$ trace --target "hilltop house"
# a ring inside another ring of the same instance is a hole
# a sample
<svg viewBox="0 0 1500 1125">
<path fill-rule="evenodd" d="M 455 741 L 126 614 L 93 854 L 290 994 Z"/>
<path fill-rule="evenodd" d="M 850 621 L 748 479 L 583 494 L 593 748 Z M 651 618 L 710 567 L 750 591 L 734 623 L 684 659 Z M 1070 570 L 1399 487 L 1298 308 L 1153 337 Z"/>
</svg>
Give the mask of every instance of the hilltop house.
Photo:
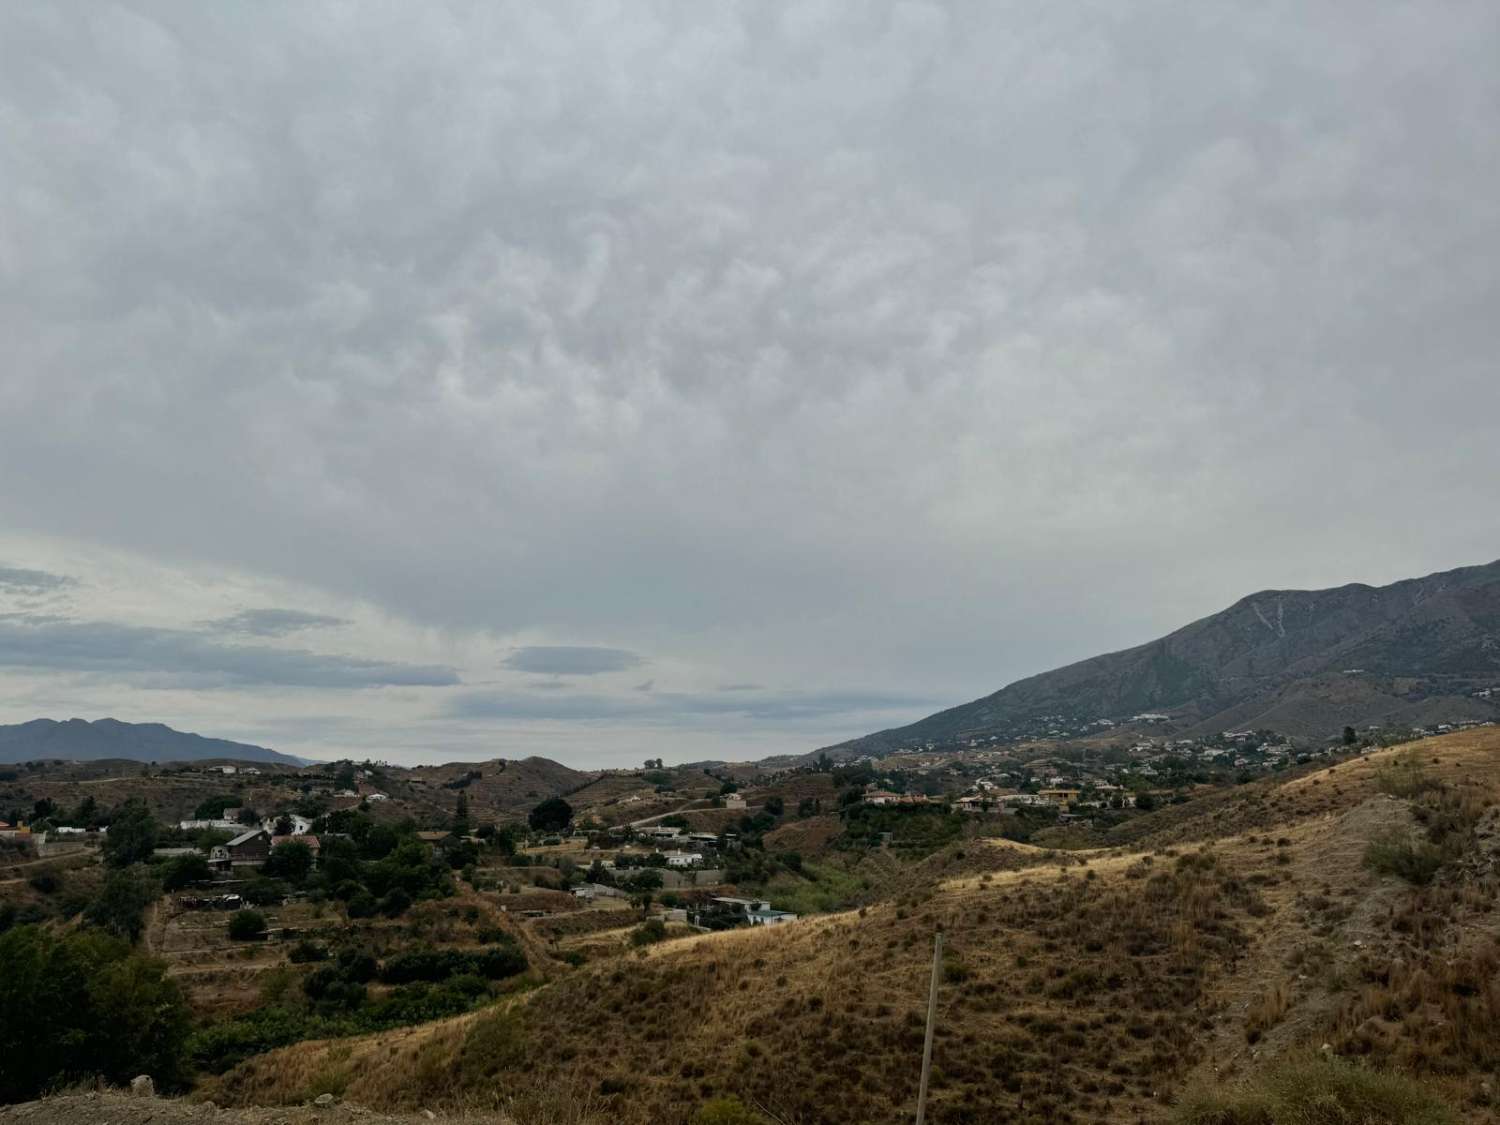
<svg viewBox="0 0 1500 1125">
<path fill-rule="evenodd" d="M 263 828 L 254 828 L 243 832 L 224 845 L 232 866 L 258 865 L 265 861 L 271 849 L 271 834 Z"/>
<path fill-rule="evenodd" d="M 702 865 L 704 858 L 701 853 L 693 852 L 670 852 L 664 854 L 668 868 L 687 868 Z"/>
</svg>

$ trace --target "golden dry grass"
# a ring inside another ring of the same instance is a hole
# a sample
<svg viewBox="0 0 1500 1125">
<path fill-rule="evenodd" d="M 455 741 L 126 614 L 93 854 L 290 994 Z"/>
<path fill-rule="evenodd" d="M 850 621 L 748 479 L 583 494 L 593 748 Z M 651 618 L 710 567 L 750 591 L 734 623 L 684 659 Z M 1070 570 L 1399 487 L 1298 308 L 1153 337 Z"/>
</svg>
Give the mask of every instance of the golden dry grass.
<svg viewBox="0 0 1500 1125">
<path fill-rule="evenodd" d="M 1420 830 L 1434 813 L 1382 793 L 1378 772 L 1404 750 L 1399 748 L 1273 786 L 1244 786 L 1206 812 L 1177 814 L 1135 848 L 1062 855 L 1012 844 L 975 842 L 892 874 L 890 901 L 781 928 L 694 936 L 594 961 L 495 1012 L 338 1044 L 304 1044 L 251 1060 L 213 1088 L 217 1099 L 294 1101 L 316 1081 L 341 1081 L 349 1098 L 381 1108 L 484 1106 L 507 1110 L 519 1121 L 681 1122 L 705 1099 L 730 1092 L 791 1122 L 874 1123 L 909 1120 L 915 1088 L 932 934 L 940 927 L 948 940 L 930 1119 L 937 1125 L 993 1121 L 1151 1122 L 1189 1081 L 1214 1083 L 1251 1070 L 1271 1054 L 1322 1044 L 1439 1078 L 1473 1121 L 1487 1120 L 1482 1080 L 1500 1065 L 1500 989 L 1495 854 L 1464 852 L 1430 888 L 1414 888 L 1369 870 L 1363 859 L 1370 838 L 1394 824 Z M 1500 779 L 1500 730 L 1419 742 L 1415 749 L 1468 816 L 1484 816 Z"/>
</svg>

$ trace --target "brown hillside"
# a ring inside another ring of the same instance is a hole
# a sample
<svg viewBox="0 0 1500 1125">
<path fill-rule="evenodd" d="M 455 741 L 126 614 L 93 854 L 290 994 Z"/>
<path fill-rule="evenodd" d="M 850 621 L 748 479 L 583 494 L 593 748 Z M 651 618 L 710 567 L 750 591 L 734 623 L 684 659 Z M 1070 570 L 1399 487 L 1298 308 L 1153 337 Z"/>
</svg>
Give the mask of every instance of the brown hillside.
<svg viewBox="0 0 1500 1125">
<path fill-rule="evenodd" d="M 333 1068 L 353 1100 L 391 1110 L 430 1104 L 500 1108 L 530 1122 L 547 1106 L 597 1104 L 597 1121 L 682 1122 L 708 1097 L 730 1092 L 788 1122 L 908 1121 L 913 1108 L 932 934 L 942 928 L 949 948 L 936 1043 L 932 1122 L 1156 1121 L 1187 1085 L 1243 1074 L 1283 1051 L 1320 1044 L 1432 1079 L 1475 1121 L 1488 1120 L 1487 1092 L 1500 1050 L 1496 896 L 1494 797 L 1500 774 L 1500 731 L 1489 729 L 1386 751 L 1214 805 L 1222 836 L 1172 843 L 1208 831 L 1202 816 L 1183 811 L 1131 848 L 1073 856 L 975 840 L 925 862 L 926 882 L 901 881 L 893 901 L 775 929 L 690 937 L 591 963 L 504 1009 L 365 1040 L 301 1045 L 252 1059 L 211 1087 L 213 1097 L 242 1104 L 298 1100 L 314 1078 Z M 1365 862 L 1372 844 L 1440 838 L 1452 856 L 1426 886 L 1414 886 Z"/>
</svg>

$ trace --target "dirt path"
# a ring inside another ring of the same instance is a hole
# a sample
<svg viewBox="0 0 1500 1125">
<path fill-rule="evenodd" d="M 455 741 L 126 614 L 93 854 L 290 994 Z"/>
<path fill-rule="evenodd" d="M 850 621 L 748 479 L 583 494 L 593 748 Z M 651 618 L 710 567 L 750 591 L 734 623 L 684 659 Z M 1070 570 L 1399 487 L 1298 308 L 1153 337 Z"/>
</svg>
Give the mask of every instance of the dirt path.
<svg viewBox="0 0 1500 1125">
<path fill-rule="evenodd" d="M 119 1091 L 73 1094 L 0 1107 L 0 1124 L 25 1123 L 29 1125 L 135 1125 L 205 1125 L 209 1122 L 221 1125 L 333 1125 L 439 1125 L 466 1122 L 487 1125 L 515 1125 L 511 1118 L 493 1114 L 436 1117 L 423 1114 L 396 1116 L 376 1113 L 354 1104 L 317 1106 L 220 1109 L 212 1104 L 179 1099 L 131 1096 Z"/>
</svg>

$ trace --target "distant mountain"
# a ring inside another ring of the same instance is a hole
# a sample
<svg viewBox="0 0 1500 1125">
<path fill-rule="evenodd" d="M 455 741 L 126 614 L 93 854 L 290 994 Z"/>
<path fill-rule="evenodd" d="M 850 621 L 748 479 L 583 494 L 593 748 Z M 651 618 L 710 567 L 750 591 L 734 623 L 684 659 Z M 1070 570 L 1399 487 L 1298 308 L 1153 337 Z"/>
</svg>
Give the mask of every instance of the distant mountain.
<svg viewBox="0 0 1500 1125">
<path fill-rule="evenodd" d="M 1270 729 L 1293 735 L 1320 737 L 1337 733 L 1344 725 L 1410 724 L 1500 719 L 1500 561 L 1375 587 L 1357 583 L 1323 591 L 1263 591 L 1151 643 L 1083 661 L 1010 684 L 991 695 L 933 715 L 908 726 L 880 732 L 828 749 L 856 753 L 993 735 L 1043 735 L 1054 729 L 1074 731 L 1096 720 L 1128 722 L 1144 713 L 1164 715 L 1167 728 L 1190 735 L 1229 729 Z"/>
<path fill-rule="evenodd" d="M 76 718 L 61 722 L 42 718 L 17 725 L 0 726 L 0 762 L 11 763 L 44 759 L 87 761 L 106 759 L 122 759 L 149 762 L 219 759 L 298 766 L 303 760 L 259 746 L 180 732 L 159 723 L 134 724 L 107 718 L 91 722 Z"/>
</svg>

